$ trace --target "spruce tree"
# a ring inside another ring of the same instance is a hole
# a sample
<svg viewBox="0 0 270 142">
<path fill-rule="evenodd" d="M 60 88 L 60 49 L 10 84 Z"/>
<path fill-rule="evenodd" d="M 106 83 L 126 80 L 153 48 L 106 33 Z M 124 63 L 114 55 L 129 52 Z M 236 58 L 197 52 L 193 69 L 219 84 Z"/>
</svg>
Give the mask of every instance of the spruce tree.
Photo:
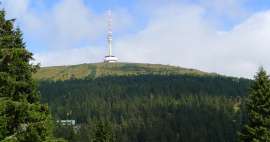
<svg viewBox="0 0 270 142">
<path fill-rule="evenodd" d="M 112 129 L 110 125 L 109 126 L 109 122 L 105 121 L 106 122 L 98 121 L 96 123 L 96 128 L 94 132 L 93 142 L 115 142 L 115 138 L 112 132 Z"/>
<path fill-rule="evenodd" d="M 1 9 L 0 14 L 0 141 L 7 142 L 32 142 L 57 141 L 52 138 L 52 131 L 51 118 L 49 113 L 48 106 L 40 104 L 40 99 L 38 90 L 35 82 L 32 78 L 32 74 L 37 70 L 38 66 L 34 65 L 30 63 L 32 59 L 32 53 L 27 51 L 25 43 L 23 42 L 22 33 L 19 28 L 14 27 L 14 20 L 7 20 L 5 17 L 5 11 Z"/>
<path fill-rule="evenodd" d="M 246 142 L 270 142 L 270 82 L 269 77 L 264 69 L 261 66 L 258 73 L 255 77 L 255 81 L 250 90 L 250 92 L 246 102 L 247 119 L 247 123 L 240 134 L 240 137 L 241 141 Z"/>
</svg>

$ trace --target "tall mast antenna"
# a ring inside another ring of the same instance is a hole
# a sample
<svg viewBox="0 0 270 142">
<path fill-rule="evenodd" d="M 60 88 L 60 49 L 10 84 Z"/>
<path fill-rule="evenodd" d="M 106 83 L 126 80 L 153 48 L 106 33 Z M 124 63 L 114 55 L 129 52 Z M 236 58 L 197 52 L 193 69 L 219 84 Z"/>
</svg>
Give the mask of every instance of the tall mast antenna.
<svg viewBox="0 0 270 142">
<path fill-rule="evenodd" d="M 105 56 L 104 61 L 106 63 L 113 63 L 118 61 L 118 58 L 112 55 L 112 40 L 113 36 L 112 33 L 113 35 L 112 28 L 112 12 L 110 9 L 108 12 L 108 26 L 107 41 L 107 47 L 109 51 L 109 55 L 107 56 Z"/>
<path fill-rule="evenodd" d="M 112 35 L 113 37 L 112 32 L 112 12 L 110 9 L 108 12 L 108 34 L 107 37 L 108 35 L 107 39 L 108 40 L 107 43 L 108 41 L 107 45 L 108 43 L 109 52 L 109 56 L 112 56 Z"/>
</svg>

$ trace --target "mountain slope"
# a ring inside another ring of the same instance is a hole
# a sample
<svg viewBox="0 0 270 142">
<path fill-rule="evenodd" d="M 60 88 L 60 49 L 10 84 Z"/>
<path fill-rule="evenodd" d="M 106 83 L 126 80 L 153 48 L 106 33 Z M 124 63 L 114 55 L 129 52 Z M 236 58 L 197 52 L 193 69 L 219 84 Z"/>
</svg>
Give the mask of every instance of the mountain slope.
<svg viewBox="0 0 270 142">
<path fill-rule="evenodd" d="M 162 75 L 180 75 L 184 74 L 205 75 L 214 75 L 208 73 L 197 70 L 178 67 L 166 65 L 153 64 L 149 64 L 127 63 L 116 63 L 112 64 L 104 63 L 97 63 L 93 64 L 86 64 L 67 66 L 63 66 L 47 67 L 41 68 L 35 75 L 34 73 L 34 78 L 38 80 L 67 80 L 72 78 L 81 79 L 86 77 L 95 78 L 105 76 L 120 76 L 141 75 L 149 74 Z"/>
<path fill-rule="evenodd" d="M 76 133 L 65 133 L 74 130 L 73 128 L 62 126 L 57 127 L 55 134 L 60 137 L 64 137 L 71 142 L 86 142 L 93 141 L 93 135 L 96 131 L 96 124 L 105 123 L 114 136 L 116 141 L 121 142 L 218 142 L 237 142 L 237 133 L 241 128 L 244 120 L 240 105 L 241 105 L 241 99 L 246 96 L 249 87 L 252 81 L 247 79 L 228 77 L 204 72 L 196 70 L 163 65 L 143 64 L 132 64 L 122 63 L 112 64 L 99 63 L 95 64 L 87 64 L 68 66 L 50 67 L 42 68 L 34 75 L 39 81 L 39 87 L 42 102 L 48 104 L 55 120 L 75 120 L 80 128 Z"/>
</svg>

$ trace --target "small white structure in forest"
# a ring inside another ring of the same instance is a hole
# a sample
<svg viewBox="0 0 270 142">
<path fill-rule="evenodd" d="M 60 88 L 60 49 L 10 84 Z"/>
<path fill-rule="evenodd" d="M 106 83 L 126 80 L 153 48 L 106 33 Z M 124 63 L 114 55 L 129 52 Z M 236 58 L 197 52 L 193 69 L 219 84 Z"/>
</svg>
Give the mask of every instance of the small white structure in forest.
<svg viewBox="0 0 270 142">
<path fill-rule="evenodd" d="M 63 126 L 75 126 L 76 125 L 76 121 L 74 120 L 57 120 L 56 122 L 62 125 Z"/>
<path fill-rule="evenodd" d="M 109 55 L 105 56 L 104 61 L 106 63 L 113 63 L 118 61 L 118 58 L 112 55 L 112 13 L 109 9 L 108 16 L 108 31 L 107 40 L 107 44 L 109 51 Z"/>
</svg>

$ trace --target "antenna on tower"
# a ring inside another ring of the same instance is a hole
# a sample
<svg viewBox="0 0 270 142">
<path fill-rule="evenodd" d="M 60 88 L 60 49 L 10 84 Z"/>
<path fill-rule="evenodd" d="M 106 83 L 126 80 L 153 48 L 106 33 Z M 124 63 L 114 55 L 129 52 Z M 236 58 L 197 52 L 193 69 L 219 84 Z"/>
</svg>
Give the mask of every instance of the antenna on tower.
<svg viewBox="0 0 270 142">
<path fill-rule="evenodd" d="M 113 37 L 112 33 L 113 35 L 112 28 L 112 21 L 113 23 L 112 18 L 112 11 L 110 10 L 108 10 L 108 26 L 107 41 L 107 47 L 109 51 L 109 52 L 108 56 L 105 56 L 104 61 L 105 62 L 110 63 L 119 61 L 118 60 L 118 58 L 112 55 L 112 43 Z"/>
<path fill-rule="evenodd" d="M 107 39 L 108 40 L 107 43 L 108 41 L 107 45 L 108 43 L 109 52 L 109 56 L 112 56 L 112 12 L 110 9 L 108 12 L 108 34 L 107 37 L 108 35 Z"/>
</svg>

